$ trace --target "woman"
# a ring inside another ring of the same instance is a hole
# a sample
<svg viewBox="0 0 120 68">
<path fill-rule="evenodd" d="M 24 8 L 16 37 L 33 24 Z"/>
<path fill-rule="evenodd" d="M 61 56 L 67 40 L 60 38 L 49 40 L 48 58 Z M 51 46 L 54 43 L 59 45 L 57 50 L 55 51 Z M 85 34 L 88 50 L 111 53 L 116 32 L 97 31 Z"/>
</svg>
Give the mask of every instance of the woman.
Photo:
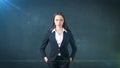
<svg viewBox="0 0 120 68">
<path fill-rule="evenodd" d="M 63 16 L 62 12 L 56 12 L 54 15 L 53 20 L 53 24 L 51 29 L 49 30 L 48 31 L 44 39 L 40 48 L 41 53 L 42 57 L 46 63 L 48 63 L 49 68 L 69 68 L 70 61 L 71 62 L 72 62 L 74 58 L 76 51 L 76 47 L 74 39 L 72 34 L 66 23 L 64 15 Z M 46 47 L 49 42 L 50 44 L 50 52 L 49 56 L 46 55 L 45 50 Z M 69 43 L 70 43 L 72 50 L 71 54 L 69 54 L 68 47 Z"/>
</svg>

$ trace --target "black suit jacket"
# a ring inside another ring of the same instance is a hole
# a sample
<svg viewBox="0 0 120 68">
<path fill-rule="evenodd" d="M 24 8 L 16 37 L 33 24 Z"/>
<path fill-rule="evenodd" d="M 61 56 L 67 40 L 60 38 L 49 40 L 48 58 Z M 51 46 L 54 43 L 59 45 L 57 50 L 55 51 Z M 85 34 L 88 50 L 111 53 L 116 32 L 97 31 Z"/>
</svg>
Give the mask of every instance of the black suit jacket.
<svg viewBox="0 0 120 68">
<path fill-rule="evenodd" d="M 64 31 L 63 34 L 64 32 L 63 36 L 63 40 L 60 47 L 59 48 L 56 40 L 55 37 L 55 32 L 52 33 L 52 30 L 48 30 L 48 31 L 44 39 L 40 48 L 40 50 L 42 58 L 46 57 L 44 56 L 48 57 L 49 60 L 50 61 L 54 61 L 58 54 L 59 53 L 61 53 L 61 57 L 62 56 L 64 60 L 69 60 L 70 57 L 74 58 L 76 51 L 76 47 L 74 39 L 72 34 L 70 30 L 67 30 L 67 32 Z M 50 43 L 50 52 L 49 56 L 46 55 L 45 49 L 48 43 Z M 72 53 L 70 54 L 69 55 L 68 48 L 68 44 L 70 43 L 72 49 Z"/>
</svg>

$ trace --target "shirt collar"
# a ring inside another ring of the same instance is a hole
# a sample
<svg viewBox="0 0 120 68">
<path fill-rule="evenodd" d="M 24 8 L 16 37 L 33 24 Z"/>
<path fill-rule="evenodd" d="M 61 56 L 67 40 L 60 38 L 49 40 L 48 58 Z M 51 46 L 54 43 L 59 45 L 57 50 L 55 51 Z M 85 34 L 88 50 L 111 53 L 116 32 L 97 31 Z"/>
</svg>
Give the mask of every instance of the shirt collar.
<svg viewBox="0 0 120 68">
<path fill-rule="evenodd" d="M 63 28 L 63 33 L 65 31 L 67 34 L 67 30 Z M 55 28 L 52 30 L 52 34 L 55 30 L 56 32 Z"/>
</svg>

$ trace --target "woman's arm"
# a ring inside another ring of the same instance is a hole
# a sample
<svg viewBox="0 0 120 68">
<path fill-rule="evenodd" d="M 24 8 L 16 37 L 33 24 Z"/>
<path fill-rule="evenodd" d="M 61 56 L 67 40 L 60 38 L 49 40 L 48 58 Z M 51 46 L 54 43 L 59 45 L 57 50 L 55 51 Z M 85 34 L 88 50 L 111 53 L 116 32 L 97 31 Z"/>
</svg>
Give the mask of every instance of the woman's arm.
<svg viewBox="0 0 120 68">
<path fill-rule="evenodd" d="M 45 36 L 44 41 L 43 39 L 42 43 L 40 47 L 40 50 L 42 58 L 46 59 L 45 58 L 46 56 L 45 49 L 49 41 L 49 31 L 48 31 Z"/>
<path fill-rule="evenodd" d="M 72 50 L 72 52 L 70 56 L 70 61 L 72 59 L 73 60 L 75 56 L 77 50 L 76 46 L 75 41 L 71 32 L 71 30 L 69 35 L 70 37 L 70 43 Z"/>
</svg>

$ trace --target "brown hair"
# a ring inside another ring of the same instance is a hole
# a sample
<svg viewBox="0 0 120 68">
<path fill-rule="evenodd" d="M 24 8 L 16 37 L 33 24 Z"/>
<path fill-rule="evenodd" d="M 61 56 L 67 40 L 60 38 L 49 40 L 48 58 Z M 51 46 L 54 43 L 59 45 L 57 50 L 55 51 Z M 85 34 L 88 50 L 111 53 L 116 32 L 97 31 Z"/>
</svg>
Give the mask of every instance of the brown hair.
<svg viewBox="0 0 120 68">
<path fill-rule="evenodd" d="M 56 15 L 61 15 L 62 16 L 64 20 L 63 27 L 64 28 L 67 30 L 69 30 L 69 27 L 68 27 L 63 13 L 61 12 L 56 12 L 53 17 L 52 29 L 56 27 L 54 21 Z"/>
</svg>

